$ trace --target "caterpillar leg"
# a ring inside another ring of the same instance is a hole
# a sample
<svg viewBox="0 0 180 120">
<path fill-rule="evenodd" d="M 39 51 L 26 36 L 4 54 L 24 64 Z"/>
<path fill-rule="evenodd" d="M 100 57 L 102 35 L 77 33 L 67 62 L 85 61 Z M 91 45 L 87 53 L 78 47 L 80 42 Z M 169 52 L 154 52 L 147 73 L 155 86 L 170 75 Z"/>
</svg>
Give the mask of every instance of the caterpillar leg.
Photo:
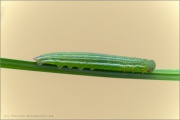
<svg viewBox="0 0 180 120">
<path fill-rule="evenodd" d="M 68 66 L 69 69 L 72 69 L 73 66 Z"/>
<path fill-rule="evenodd" d="M 147 72 L 146 71 L 145 69 L 142 69 L 142 74 Z"/>
<path fill-rule="evenodd" d="M 89 69 L 93 71 L 94 69 L 95 68 L 91 68 Z"/>
<path fill-rule="evenodd" d="M 144 70 L 142 70 L 142 75 L 144 72 Z"/>
<path fill-rule="evenodd" d="M 44 63 L 42 63 L 37 61 L 37 65 L 40 66 Z"/>
<path fill-rule="evenodd" d="M 64 66 L 61 66 L 57 65 L 58 69 L 60 69 Z"/>
<path fill-rule="evenodd" d="M 85 68 L 80 67 L 77 69 L 82 70 Z"/>
</svg>

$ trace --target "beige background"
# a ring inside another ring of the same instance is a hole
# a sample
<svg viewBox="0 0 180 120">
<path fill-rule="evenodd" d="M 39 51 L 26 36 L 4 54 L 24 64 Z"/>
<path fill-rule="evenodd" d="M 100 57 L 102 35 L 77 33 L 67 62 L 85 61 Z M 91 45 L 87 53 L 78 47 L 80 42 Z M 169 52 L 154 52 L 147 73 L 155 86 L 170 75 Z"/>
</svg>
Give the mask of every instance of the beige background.
<svg viewBox="0 0 180 120">
<path fill-rule="evenodd" d="M 95 52 L 144 58 L 156 60 L 157 69 L 164 68 L 175 69 L 179 68 L 179 14 L 179 1 L 154 1 L 156 2 L 148 1 L 94 1 L 24 1 L 2 1 L 1 8 L 1 28 L 2 32 L 1 43 L 1 57 L 33 61 L 33 58 L 44 53 L 60 51 L 76 51 Z M 177 119 L 179 116 L 179 82 L 171 81 L 139 80 L 112 78 L 107 78 L 84 76 L 60 74 L 6 69 L 1 69 L 1 102 L 2 118 L 11 119 L 29 119 L 38 118 L 69 119 L 76 119 L 80 118 L 89 119 L 106 119 L 110 118 L 119 119 Z"/>
</svg>

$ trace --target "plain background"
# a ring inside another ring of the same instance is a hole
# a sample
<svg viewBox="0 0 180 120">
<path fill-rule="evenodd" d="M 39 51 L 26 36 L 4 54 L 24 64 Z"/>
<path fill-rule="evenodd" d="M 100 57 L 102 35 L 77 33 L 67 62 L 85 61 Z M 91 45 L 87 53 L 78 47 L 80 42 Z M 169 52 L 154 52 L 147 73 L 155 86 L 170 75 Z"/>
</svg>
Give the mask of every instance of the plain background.
<svg viewBox="0 0 180 120">
<path fill-rule="evenodd" d="M 150 59 L 154 59 L 157 65 L 157 69 L 179 69 L 179 2 L 177 1 L 100 1 L 16 1 L 2 1 L 1 8 L 1 57 L 34 61 L 33 58 L 42 54 L 52 52 L 65 52 L 78 51 L 104 53 L 117 55 L 137 57 Z M 59 119 L 138 119 L 177 119 L 179 116 L 179 81 L 174 81 L 139 80 L 112 78 L 107 78 L 84 76 L 49 73 L 38 72 L 7 69 L 1 69 L 1 102 L 2 118 L 7 119 Z"/>
</svg>

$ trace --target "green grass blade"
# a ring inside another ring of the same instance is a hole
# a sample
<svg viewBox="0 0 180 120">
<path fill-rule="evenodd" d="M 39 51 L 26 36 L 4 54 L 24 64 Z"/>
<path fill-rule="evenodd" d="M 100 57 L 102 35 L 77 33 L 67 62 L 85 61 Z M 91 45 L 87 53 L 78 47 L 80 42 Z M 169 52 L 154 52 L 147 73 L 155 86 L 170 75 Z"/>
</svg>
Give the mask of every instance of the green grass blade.
<svg viewBox="0 0 180 120">
<path fill-rule="evenodd" d="M 137 73 L 128 73 L 112 71 L 94 70 L 93 71 L 85 69 L 83 70 L 74 69 L 76 68 L 70 69 L 66 68 L 58 69 L 57 66 L 51 65 L 47 65 L 37 66 L 36 62 L 25 61 L 21 60 L 17 60 L 5 58 L 0 58 L 0 63 L 1 63 L 0 67 L 2 68 L 17 69 L 22 70 L 39 71 L 44 72 L 61 73 L 66 74 L 83 75 L 92 76 L 103 77 L 120 78 L 138 79 L 142 79 L 157 80 L 164 80 L 175 81 L 179 81 L 180 79 L 180 72 L 179 70 L 169 69 L 162 69 L 156 70 L 152 73 L 151 74 L 145 73 L 147 74 Z"/>
</svg>

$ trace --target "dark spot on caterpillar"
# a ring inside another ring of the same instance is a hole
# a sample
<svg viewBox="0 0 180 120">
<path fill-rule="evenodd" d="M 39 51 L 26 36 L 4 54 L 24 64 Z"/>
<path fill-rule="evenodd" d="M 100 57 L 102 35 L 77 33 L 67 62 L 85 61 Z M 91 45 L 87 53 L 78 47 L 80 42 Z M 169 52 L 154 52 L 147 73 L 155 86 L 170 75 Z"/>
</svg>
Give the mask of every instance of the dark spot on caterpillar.
<svg viewBox="0 0 180 120">
<path fill-rule="evenodd" d="M 78 67 L 72 67 L 72 69 L 78 69 Z"/>
</svg>

